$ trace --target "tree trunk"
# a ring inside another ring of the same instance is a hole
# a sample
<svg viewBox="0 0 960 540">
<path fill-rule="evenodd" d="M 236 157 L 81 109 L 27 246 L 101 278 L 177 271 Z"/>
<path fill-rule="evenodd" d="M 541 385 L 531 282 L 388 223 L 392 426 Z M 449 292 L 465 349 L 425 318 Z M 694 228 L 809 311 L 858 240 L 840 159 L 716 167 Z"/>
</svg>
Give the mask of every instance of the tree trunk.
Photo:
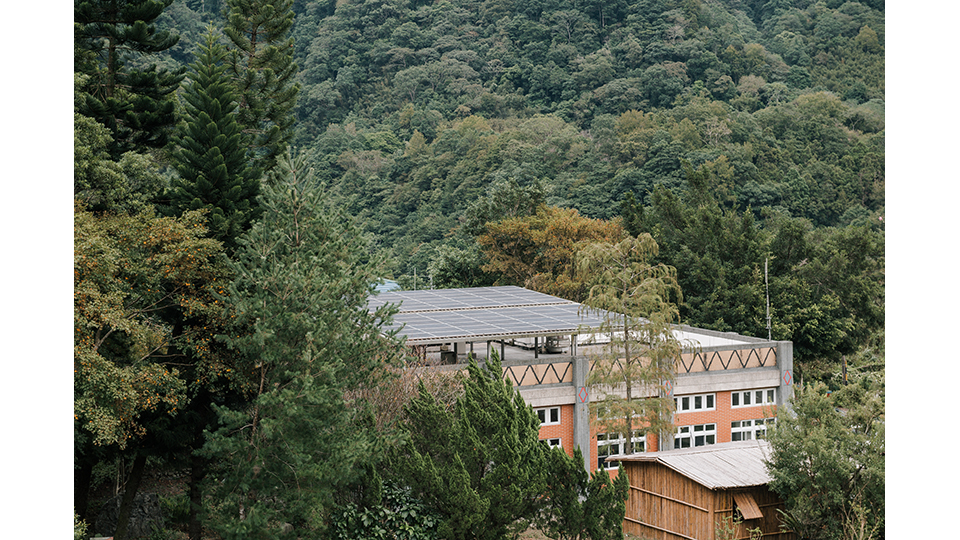
<svg viewBox="0 0 960 540">
<path fill-rule="evenodd" d="M 205 458 L 194 454 L 191 457 L 191 470 L 189 490 L 190 507 L 188 525 L 188 532 L 189 540 L 201 540 L 202 526 L 200 519 L 200 513 L 202 506 L 202 502 L 201 483 L 205 476 L 207 463 Z"/>
<path fill-rule="evenodd" d="M 145 453 L 137 453 L 136 457 L 133 463 L 132 469 L 125 488 L 118 514 L 116 530 L 114 536 L 114 540 L 125 540 L 134 501 L 142 479 L 145 467 L 146 457 Z"/>
<path fill-rule="evenodd" d="M 75 470 L 74 485 L 74 510 L 81 520 L 86 520 L 89 501 L 89 492 L 94 464 L 92 460 L 84 459 L 79 468 Z"/>
</svg>

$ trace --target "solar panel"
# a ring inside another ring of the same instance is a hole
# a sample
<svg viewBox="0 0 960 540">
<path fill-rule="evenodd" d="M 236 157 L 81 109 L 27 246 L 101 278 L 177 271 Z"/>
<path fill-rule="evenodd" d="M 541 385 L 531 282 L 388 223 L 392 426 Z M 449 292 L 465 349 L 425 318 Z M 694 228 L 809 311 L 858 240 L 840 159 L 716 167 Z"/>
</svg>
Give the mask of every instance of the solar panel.
<svg viewBox="0 0 960 540">
<path fill-rule="evenodd" d="M 582 314 L 578 303 L 519 287 L 504 286 L 476 288 L 415 291 L 398 291 L 382 293 L 370 299 L 369 308 L 374 309 L 387 303 L 398 304 L 400 310 L 389 329 L 401 328 L 400 334 L 406 336 L 408 343 L 435 343 L 541 335 L 567 335 L 575 333 L 582 327 L 597 328 L 601 321 L 596 314 Z"/>
<path fill-rule="evenodd" d="M 572 303 L 567 300 L 515 286 L 405 291 L 394 291 L 378 294 L 370 299 L 369 307 L 374 308 L 387 303 L 401 304 L 401 312 L 441 310 L 474 309 L 515 305 L 533 305 L 547 303 Z"/>
</svg>

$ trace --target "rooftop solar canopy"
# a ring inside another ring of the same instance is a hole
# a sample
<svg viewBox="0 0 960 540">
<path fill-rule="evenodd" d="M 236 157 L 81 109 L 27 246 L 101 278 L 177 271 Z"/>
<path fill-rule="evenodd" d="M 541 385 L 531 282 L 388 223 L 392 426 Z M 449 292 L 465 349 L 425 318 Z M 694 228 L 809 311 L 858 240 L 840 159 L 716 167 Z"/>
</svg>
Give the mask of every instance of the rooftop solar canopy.
<svg viewBox="0 0 960 540">
<path fill-rule="evenodd" d="M 369 299 L 368 308 L 373 310 L 385 304 L 397 304 L 400 310 L 387 330 L 399 328 L 409 344 L 446 343 L 456 341 L 474 341 L 537 336 L 568 336 L 572 334 L 591 334 L 602 325 L 601 314 L 593 310 L 580 313 L 581 305 L 575 302 L 515 286 L 381 292 Z M 673 334 L 686 347 L 717 347 L 751 345 L 763 340 L 730 333 L 715 332 L 691 327 L 677 327 Z"/>
<path fill-rule="evenodd" d="M 386 303 L 400 304 L 400 312 L 476 309 L 512 306 L 550 304 L 576 304 L 571 301 L 515 286 L 469 288 L 404 291 L 392 291 L 388 294 L 380 294 L 370 299 L 369 306 L 375 308 Z"/>
<path fill-rule="evenodd" d="M 602 321 L 596 313 L 580 313 L 581 304 L 515 286 L 474 288 L 385 292 L 371 298 L 369 304 L 371 310 L 387 303 L 398 304 L 400 311 L 394 317 L 393 324 L 385 329 L 401 328 L 400 334 L 406 336 L 408 343 L 419 344 L 527 336 L 576 334 L 581 327 L 598 328 Z"/>
</svg>

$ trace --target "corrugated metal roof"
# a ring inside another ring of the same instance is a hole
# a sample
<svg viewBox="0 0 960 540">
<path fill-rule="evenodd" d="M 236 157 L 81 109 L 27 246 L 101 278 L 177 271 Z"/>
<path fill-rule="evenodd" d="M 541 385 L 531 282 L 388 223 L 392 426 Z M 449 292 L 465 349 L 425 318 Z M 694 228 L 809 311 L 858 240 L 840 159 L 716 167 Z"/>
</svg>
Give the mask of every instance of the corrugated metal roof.
<svg viewBox="0 0 960 540">
<path fill-rule="evenodd" d="M 702 446 L 694 448 L 608 457 L 608 461 L 623 461 L 658 462 L 710 489 L 723 489 L 766 485 L 771 479 L 762 460 L 770 453 L 769 443 L 765 441 L 744 441 Z"/>
</svg>

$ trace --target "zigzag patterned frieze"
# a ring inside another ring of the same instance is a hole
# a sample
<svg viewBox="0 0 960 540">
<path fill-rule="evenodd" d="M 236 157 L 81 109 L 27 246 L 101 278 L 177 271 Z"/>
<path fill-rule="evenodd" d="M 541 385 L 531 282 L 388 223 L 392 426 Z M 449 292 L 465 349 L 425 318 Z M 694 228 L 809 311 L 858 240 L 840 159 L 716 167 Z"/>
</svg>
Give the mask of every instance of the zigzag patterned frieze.
<svg viewBox="0 0 960 540">
<path fill-rule="evenodd" d="M 505 375 L 508 376 L 514 386 L 530 386 L 544 384 L 554 384 L 572 382 L 572 362 L 563 362 L 559 363 L 539 364 L 508 366 L 504 368 Z M 557 366 L 562 366 L 559 372 Z"/>
<path fill-rule="evenodd" d="M 777 362 L 777 352 L 775 347 L 759 347 L 761 348 L 724 350 L 716 351 L 701 351 L 682 354 L 676 361 L 676 373 L 690 373 L 712 371 L 721 371 L 735 369 L 742 369 L 775 366 Z"/>
</svg>

